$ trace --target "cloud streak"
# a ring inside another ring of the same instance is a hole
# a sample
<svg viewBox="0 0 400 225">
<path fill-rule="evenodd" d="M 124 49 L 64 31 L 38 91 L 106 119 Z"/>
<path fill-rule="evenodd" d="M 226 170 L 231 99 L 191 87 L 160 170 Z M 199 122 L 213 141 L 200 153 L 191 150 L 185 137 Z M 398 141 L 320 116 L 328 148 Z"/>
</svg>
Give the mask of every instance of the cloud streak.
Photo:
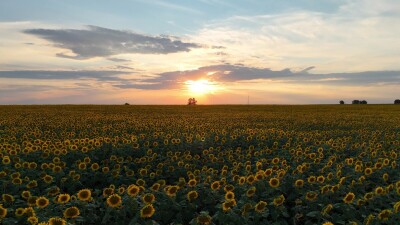
<svg viewBox="0 0 400 225">
<path fill-rule="evenodd" d="M 0 71 L 0 78 L 26 79 L 43 80 L 65 80 L 88 79 L 94 79 L 100 81 L 121 81 L 126 79 L 119 78 L 118 75 L 128 75 L 134 72 L 116 71 L 91 71 L 87 70 L 75 71 L 59 71 L 37 70 L 20 70 L 18 71 Z"/>
<path fill-rule="evenodd" d="M 69 50 L 74 54 L 63 52 L 57 54 L 58 57 L 81 60 L 97 57 L 107 57 L 120 54 L 132 53 L 133 54 L 167 54 L 179 52 L 188 52 L 194 48 L 201 48 L 201 45 L 194 43 L 184 42 L 175 37 L 167 36 L 150 36 L 127 31 L 116 30 L 93 26 L 88 26 L 88 29 L 30 29 L 24 30 L 24 33 L 34 35 L 53 43 L 56 47 Z"/>
<path fill-rule="evenodd" d="M 154 90 L 163 89 L 176 89 L 181 88 L 186 81 L 191 80 L 207 79 L 211 81 L 225 84 L 246 81 L 254 81 L 261 82 L 266 81 L 282 83 L 313 84 L 322 84 L 348 86 L 352 86 L 373 85 L 377 86 L 384 85 L 400 85 L 400 71 L 371 71 L 352 73 L 339 73 L 317 74 L 308 73 L 315 67 L 308 67 L 298 72 L 294 72 L 290 69 L 276 70 L 272 70 L 268 68 L 261 68 L 253 67 L 237 64 L 221 64 L 202 67 L 194 70 L 165 72 L 159 74 L 155 77 L 147 79 L 140 80 L 140 83 L 127 83 L 114 85 L 119 88 L 129 88 Z"/>
</svg>

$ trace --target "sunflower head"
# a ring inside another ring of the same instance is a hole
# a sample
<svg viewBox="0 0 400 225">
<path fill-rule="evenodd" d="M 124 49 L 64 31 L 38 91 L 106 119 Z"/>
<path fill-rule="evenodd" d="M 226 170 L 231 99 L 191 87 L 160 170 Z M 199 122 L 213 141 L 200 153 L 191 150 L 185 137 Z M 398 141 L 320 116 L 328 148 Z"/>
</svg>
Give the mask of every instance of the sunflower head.
<svg viewBox="0 0 400 225">
<path fill-rule="evenodd" d="M 65 218 L 75 218 L 79 216 L 80 214 L 80 212 L 78 208 L 74 206 L 72 207 L 70 207 L 64 210 L 63 214 Z"/>
<path fill-rule="evenodd" d="M 188 201 L 193 201 L 198 198 L 198 194 L 197 191 L 190 191 L 189 193 L 188 191 L 187 197 Z"/>
<path fill-rule="evenodd" d="M 7 213 L 7 208 L 4 208 L 2 204 L 0 204 L 0 222 L 1 220 L 1 219 L 6 217 Z"/>
<path fill-rule="evenodd" d="M 44 208 L 48 206 L 49 204 L 49 200 L 45 197 L 40 197 L 36 199 L 36 206 L 40 208 Z"/>
<path fill-rule="evenodd" d="M 263 212 L 265 209 L 267 205 L 268 204 L 264 201 L 261 201 L 259 202 L 255 205 L 254 210 L 259 213 Z"/>
<path fill-rule="evenodd" d="M 210 216 L 209 215 L 209 214 L 205 212 L 201 212 L 199 216 L 196 218 L 196 222 L 201 225 L 210 225 L 212 221 L 212 217 Z"/>
<path fill-rule="evenodd" d="M 88 189 L 83 189 L 81 190 L 77 193 L 77 195 L 78 199 L 82 201 L 89 201 L 91 197 L 91 191 Z"/>
<path fill-rule="evenodd" d="M 148 218 L 152 217 L 155 212 L 155 210 L 152 204 L 148 204 L 144 206 L 140 211 L 140 216 L 143 218 Z"/>
<path fill-rule="evenodd" d="M 392 213 L 392 211 L 388 209 L 384 209 L 386 210 L 382 210 L 378 215 L 378 219 L 382 221 L 387 221 L 391 215 Z"/>
<path fill-rule="evenodd" d="M 354 201 L 355 197 L 354 193 L 350 192 L 343 198 L 343 201 L 348 204 L 352 203 Z"/>
<path fill-rule="evenodd" d="M 233 200 L 235 198 L 235 194 L 233 192 L 229 191 L 225 194 L 225 200 Z"/>
<path fill-rule="evenodd" d="M 66 225 L 66 221 L 64 219 L 57 217 L 53 217 L 49 219 L 48 224 L 51 225 Z"/>
<path fill-rule="evenodd" d="M 282 205 L 285 200 L 285 197 L 282 195 L 279 196 L 275 198 L 274 197 L 273 203 L 275 206 L 279 206 Z"/>
<path fill-rule="evenodd" d="M 211 185 L 211 189 L 214 190 L 214 191 L 219 189 L 220 187 L 220 182 L 218 181 L 214 181 Z"/>
<path fill-rule="evenodd" d="M 71 198 L 69 194 L 60 194 L 59 196 L 58 194 L 57 201 L 58 203 L 63 204 L 67 203 L 69 202 Z"/>
<path fill-rule="evenodd" d="M 280 183 L 280 182 L 278 178 L 271 178 L 269 181 L 269 185 L 274 188 L 275 188 L 279 187 Z"/>
<path fill-rule="evenodd" d="M 155 196 L 153 194 L 149 193 L 147 194 L 146 194 L 142 197 L 142 201 L 146 204 L 152 204 L 155 200 Z"/>
<path fill-rule="evenodd" d="M 128 186 L 127 191 L 128 195 L 132 197 L 134 197 L 140 192 L 140 188 L 136 185 L 132 184 L 133 185 Z"/>
<path fill-rule="evenodd" d="M 106 200 L 108 206 L 114 208 L 120 206 L 122 203 L 122 198 L 117 194 L 113 194 L 111 195 L 107 198 L 107 202 Z"/>
</svg>

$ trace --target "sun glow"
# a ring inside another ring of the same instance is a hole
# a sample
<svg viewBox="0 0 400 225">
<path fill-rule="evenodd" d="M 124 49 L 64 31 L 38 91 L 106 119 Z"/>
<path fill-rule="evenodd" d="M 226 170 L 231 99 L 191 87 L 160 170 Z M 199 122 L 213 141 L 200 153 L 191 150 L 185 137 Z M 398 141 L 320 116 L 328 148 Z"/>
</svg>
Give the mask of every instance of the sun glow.
<svg viewBox="0 0 400 225">
<path fill-rule="evenodd" d="M 189 92 L 195 94 L 202 94 L 213 93 L 217 88 L 216 84 L 207 80 L 196 80 L 198 81 L 188 80 L 190 81 L 186 81 L 185 83 L 187 87 Z"/>
</svg>

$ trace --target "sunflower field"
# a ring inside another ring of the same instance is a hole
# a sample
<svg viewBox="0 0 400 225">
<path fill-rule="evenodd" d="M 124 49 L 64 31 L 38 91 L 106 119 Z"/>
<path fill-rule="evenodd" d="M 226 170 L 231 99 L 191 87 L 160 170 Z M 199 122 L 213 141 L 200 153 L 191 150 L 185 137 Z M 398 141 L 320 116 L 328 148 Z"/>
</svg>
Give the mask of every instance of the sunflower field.
<svg viewBox="0 0 400 225">
<path fill-rule="evenodd" d="M 324 225 L 337 224 L 345 225 L 400 224 L 400 107 L 396 105 L 320 105 L 298 106 L 85 106 L 39 106 L 0 106 L 0 224 L 60 225 L 75 224 L 177 225 L 268 224 Z"/>
</svg>

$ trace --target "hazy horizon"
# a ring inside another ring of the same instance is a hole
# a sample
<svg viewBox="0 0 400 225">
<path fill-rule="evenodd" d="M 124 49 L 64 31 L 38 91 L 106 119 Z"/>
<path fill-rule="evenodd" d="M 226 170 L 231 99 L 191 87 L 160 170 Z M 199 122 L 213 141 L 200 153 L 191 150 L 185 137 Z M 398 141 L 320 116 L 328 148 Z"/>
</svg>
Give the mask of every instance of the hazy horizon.
<svg viewBox="0 0 400 225">
<path fill-rule="evenodd" d="M 127 102 L 133 105 L 184 105 L 189 97 L 195 97 L 200 105 L 246 105 L 250 95 L 250 104 L 284 105 L 337 104 L 343 99 L 349 105 L 353 99 L 367 100 L 369 104 L 393 104 L 395 99 L 400 99 L 400 2 L 395 0 L 375 1 L 371 0 L 339 1 L 326 0 L 272 1 L 247 1 L 209 0 L 188 1 L 178 0 L 129 0 L 116 2 L 106 1 L 72 1 L 64 2 L 48 0 L 39 1 L 16 0 L 0 2 L 0 105 L 47 104 L 74 104 L 119 105 Z"/>
</svg>

